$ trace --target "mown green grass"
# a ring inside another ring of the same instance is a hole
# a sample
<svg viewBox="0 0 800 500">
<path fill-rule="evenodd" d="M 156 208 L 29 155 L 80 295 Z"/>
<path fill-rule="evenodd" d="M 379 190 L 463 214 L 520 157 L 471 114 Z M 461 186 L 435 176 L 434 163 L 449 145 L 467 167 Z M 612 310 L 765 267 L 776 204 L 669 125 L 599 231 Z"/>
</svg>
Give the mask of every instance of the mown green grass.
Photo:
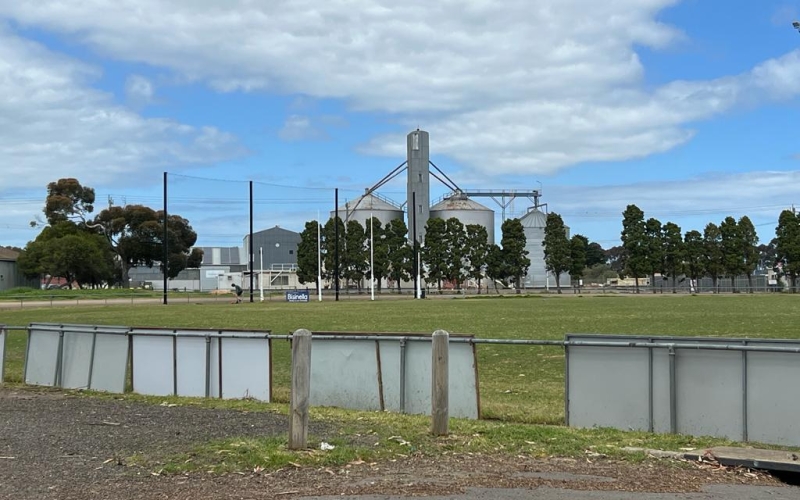
<svg viewBox="0 0 800 500">
<path fill-rule="evenodd" d="M 740 337 L 797 338 L 796 318 L 800 316 L 800 296 L 780 294 L 665 296 L 538 296 L 529 298 L 394 300 L 346 300 L 291 304 L 277 301 L 249 304 L 173 302 L 169 305 L 90 306 L 11 310 L 0 310 L 0 323 L 23 326 L 33 321 L 117 325 L 213 328 L 269 329 L 276 333 L 289 333 L 301 327 L 315 330 L 393 332 L 432 332 L 437 329 L 473 334 L 480 338 L 515 339 L 563 339 L 564 333 L 596 333 L 733 336 Z M 482 414 L 484 418 L 526 423 L 561 424 L 564 418 L 563 349 L 550 347 L 479 345 L 478 352 Z M 287 342 L 276 341 L 274 345 L 274 384 L 276 401 L 288 402 L 290 348 Z M 24 334 L 12 331 L 8 343 L 6 380 L 20 381 L 24 352 Z"/>
</svg>

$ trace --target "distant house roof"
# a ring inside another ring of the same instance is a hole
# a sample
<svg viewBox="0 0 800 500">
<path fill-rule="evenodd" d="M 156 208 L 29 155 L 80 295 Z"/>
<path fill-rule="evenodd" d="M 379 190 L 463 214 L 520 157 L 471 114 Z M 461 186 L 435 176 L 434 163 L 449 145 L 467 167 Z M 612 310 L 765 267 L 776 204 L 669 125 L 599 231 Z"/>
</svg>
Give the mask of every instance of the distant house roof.
<svg viewBox="0 0 800 500">
<path fill-rule="evenodd" d="M 9 249 L 0 247 L 0 260 L 7 261 L 16 261 L 19 255 L 19 252 Z"/>
</svg>

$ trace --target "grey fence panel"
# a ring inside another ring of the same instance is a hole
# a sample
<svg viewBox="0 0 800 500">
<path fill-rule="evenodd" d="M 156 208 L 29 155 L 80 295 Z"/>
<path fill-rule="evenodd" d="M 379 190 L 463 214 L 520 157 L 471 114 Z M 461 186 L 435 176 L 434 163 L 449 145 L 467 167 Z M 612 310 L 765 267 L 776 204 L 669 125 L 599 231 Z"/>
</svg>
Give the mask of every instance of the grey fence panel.
<svg viewBox="0 0 800 500">
<path fill-rule="evenodd" d="M 645 349 L 634 349 L 607 347 L 587 347 L 576 349 L 570 348 L 569 365 L 567 370 L 570 399 L 568 403 L 568 425 L 582 427 L 618 427 L 628 429 L 646 431 L 650 429 L 649 412 L 649 351 Z M 607 395 L 610 391 L 626 395 L 624 398 Z"/>
<path fill-rule="evenodd" d="M 715 351 L 678 349 L 676 353 L 676 376 L 677 432 L 682 434 L 697 435 L 705 435 L 739 440 L 743 439 L 743 388 L 742 353 L 735 351 Z"/>
<path fill-rule="evenodd" d="M 314 339 L 312 344 L 310 404 L 314 406 L 335 406 L 344 408 L 370 410 L 381 410 L 381 390 L 378 373 L 378 347 L 375 341 L 336 340 Z"/>
<path fill-rule="evenodd" d="M 201 397 L 206 397 L 206 375 L 208 359 L 206 349 L 207 343 L 204 337 L 183 337 L 177 336 L 176 341 L 176 350 L 175 357 L 177 391 L 178 396 Z"/>
<path fill-rule="evenodd" d="M 800 422 L 795 417 L 800 411 L 800 386 L 791 382 L 800 378 L 800 354 L 775 351 L 747 351 L 743 349 L 798 349 L 800 342 L 769 339 L 659 337 L 599 335 L 568 335 L 567 368 L 567 413 L 569 425 L 586 426 L 609 426 L 625 429 L 631 428 L 646 417 L 655 432 L 674 432 L 696 435 L 707 435 L 745 441 L 750 440 L 767 443 L 800 446 Z M 652 354 L 650 369 L 626 363 L 624 354 L 620 360 L 619 350 Z M 653 388 L 644 405 L 641 390 L 631 390 L 629 378 L 640 378 L 650 380 Z M 583 342 L 614 342 L 620 345 L 609 350 L 597 346 L 573 345 Z M 608 405 L 638 413 L 638 417 L 607 410 Z M 627 346 L 632 342 L 653 343 L 653 347 Z"/>
<path fill-rule="evenodd" d="M 85 331 L 72 331 L 64 330 L 60 367 L 61 371 L 60 376 L 60 386 L 64 388 L 73 389 L 89 389 L 92 366 L 93 348 L 95 336 L 95 332 Z"/>
<path fill-rule="evenodd" d="M 169 336 L 161 336 L 138 334 L 132 336 L 132 351 L 133 391 L 140 394 L 160 396 L 173 395 L 175 391 L 175 380 L 173 342 L 173 338 Z"/>
<path fill-rule="evenodd" d="M 0 384 L 3 384 L 4 380 L 5 358 L 6 346 L 7 334 L 7 330 L 4 325 L 0 325 Z"/>
<path fill-rule="evenodd" d="M 262 338 L 226 338 L 221 342 L 222 376 L 222 398 L 228 399 L 251 398 L 266 402 L 270 401 L 271 374 L 270 363 L 270 343 L 268 339 Z"/>
<path fill-rule="evenodd" d="M 800 378 L 800 355 L 787 353 L 775 353 L 747 352 L 747 393 L 748 405 L 747 418 L 749 439 L 756 442 L 773 443 L 789 446 L 800 446 L 800 384 L 796 383 Z M 796 347 L 798 344 L 776 344 Z"/>
<path fill-rule="evenodd" d="M 401 343 L 397 341 L 379 341 L 380 350 L 381 378 L 384 396 L 384 409 L 389 411 L 400 412 L 406 411 L 401 405 L 405 406 L 404 401 L 401 401 L 401 387 L 404 387 L 405 383 L 401 384 L 401 360 L 406 354 L 401 355 Z M 402 349 L 405 351 L 405 345 Z"/>
<path fill-rule="evenodd" d="M 129 340 L 127 335 L 98 333 L 95 341 L 92 365 L 90 387 L 93 390 L 121 393 L 125 391 L 126 378 L 129 354 Z"/>
<path fill-rule="evenodd" d="M 470 343 L 450 343 L 449 348 L 449 416 L 475 419 L 479 418 L 477 387 L 475 376 L 475 365 L 474 352 Z M 415 414 L 431 414 L 431 382 L 432 360 L 431 343 L 415 341 L 406 344 L 405 371 L 406 376 L 405 389 L 405 412 Z"/>
<path fill-rule="evenodd" d="M 28 334 L 26 353 L 24 380 L 26 384 L 34 385 L 55 386 L 57 382 L 58 364 L 61 339 L 59 333 L 51 330 L 31 328 Z"/>
<path fill-rule="evenodd" d="M 222 390 L 222 386 L 221 373 L 220 369 L 222 364 L 222 359 L 220 349 L 220 343 L 221 339 L 217 338 L 211 338 L 209 347 L 210 351 L 209 376 L 209 397 L 217 398 L 221 398 Z"/>
<path fill-rule="evenodd" d="M 670 388 L 669 353 L 667 349 L 641 349 L 651 351 L 653 360 L 652 369 L 653 396 L 652 401 L 653 431 L 660 433 L 671 433 L 671 425 Z M 646 373 L 641 376 L 648 377 Z M 625 395 L 617 395 L 621 398 Z M 573 351 L 572 346 L 569 351 Z"/>
</svg>

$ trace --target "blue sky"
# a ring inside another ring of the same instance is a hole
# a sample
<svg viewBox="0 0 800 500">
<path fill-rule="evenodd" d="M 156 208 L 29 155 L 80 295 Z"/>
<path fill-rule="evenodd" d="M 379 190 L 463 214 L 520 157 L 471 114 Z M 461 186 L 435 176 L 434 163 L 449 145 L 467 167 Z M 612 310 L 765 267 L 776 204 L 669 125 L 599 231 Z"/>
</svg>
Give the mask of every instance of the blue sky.
<svg viewBox="0 0 800 500">
<path fill-rule="evenodd" d="M 188 217 L 204 246 L 236 246 L 248 230 L 248 181 L 254 181 L 256 230 L 278 225 L 294 230 L 333 207 L 333 189 L 340 188 L 340 202 L 355 198 L 405 159 L 405 134 L 418 127 L 430 133 L 431 159 L 464 189 L 543 190 L 543 199 L 571 228 L 608 248 L 618 243 L 623 209 L 632 202 L 662 222 L 673 221 L 687 231 L 727 217 L 750 216 L 763 242 L 772 239 L 779 211 L 800 203 L 800 35 L 790 24 L 800 17 L 800 1 L 634 0 L 599 2 L 592 0 L 422 1 L 334 0 L 324 1 L 88 0 L 80 1 L 22 0 L 0 3 L 0 244 L 23 246 L 38 233 L 27 224 L 41 214 L 47 182 L 71 176 L 96 189 L 98 211 L 110 203 L 161 206 L 162 172 L 169 171 L 170 211 Z M 403 179 L 381 188 L 380 193 L 403 202 Z M 522 216 L 531 201 L 518 198 L 507 211 Z M 447 191 L 434 185 L 432 200 Z M 501 212 L 491 199 L 478 199 L 488 206 Z"/>
</svg>

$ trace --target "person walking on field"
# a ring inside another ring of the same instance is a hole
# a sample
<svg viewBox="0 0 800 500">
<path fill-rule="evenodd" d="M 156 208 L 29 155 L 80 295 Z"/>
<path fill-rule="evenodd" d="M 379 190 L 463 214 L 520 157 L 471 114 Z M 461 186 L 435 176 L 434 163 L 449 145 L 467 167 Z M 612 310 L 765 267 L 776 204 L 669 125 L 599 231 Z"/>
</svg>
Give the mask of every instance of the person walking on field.
<svg viewBox="0 0 800 500">
<path fill-rule="evenodd" d="M 236 299 L 234 303 L 236 304 L 241 303 L 242 299 L 241 300 L 241 296 L 243 292 L 242 288 L 238 285 L 234 283 L 232 286 L 236 295 Z"/>
</svg>

